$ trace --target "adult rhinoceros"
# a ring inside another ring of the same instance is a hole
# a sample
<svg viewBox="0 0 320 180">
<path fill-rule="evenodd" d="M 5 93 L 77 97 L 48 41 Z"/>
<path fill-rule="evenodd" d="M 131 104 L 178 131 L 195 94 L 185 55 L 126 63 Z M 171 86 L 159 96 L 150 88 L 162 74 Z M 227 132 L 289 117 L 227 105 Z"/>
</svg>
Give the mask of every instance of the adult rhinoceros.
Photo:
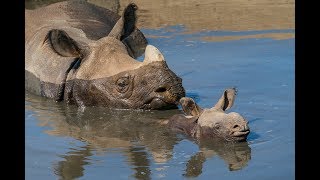
<svg viewBox="0 0 320 180">
<path fill-rule="evenodd" d="M 135 27 L 137 6 L 133 3 L 129 4 L 125 9 L 121 17 L 111 11 L 83 1 L 66 1 L 60 3 L 56 3 L 43 8 L 25 11 L 25 87 L 29 91 L 45 97 L 52 98 L 58 101 L 64 100 L 68 103 L 73 103 L 79 106 L 103 106 L 113 108 L 138 109 L 161 109 L 174 108 L 181 97 L 185 96 L 185 91 L 182 85 L 182 79 L 169 69 L 160 51 L 155 47 L 147 44 L 146 37 Z M 143 54 L 146 54 L 143 62 L 133 59 Z"/>
</svg>

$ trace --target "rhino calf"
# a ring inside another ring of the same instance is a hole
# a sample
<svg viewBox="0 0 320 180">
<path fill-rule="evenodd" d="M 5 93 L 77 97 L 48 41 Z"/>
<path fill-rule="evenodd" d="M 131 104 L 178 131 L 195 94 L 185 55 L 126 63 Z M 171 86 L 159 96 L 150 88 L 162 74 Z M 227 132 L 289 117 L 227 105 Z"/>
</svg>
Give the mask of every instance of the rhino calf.
<svg viewBox="0 0 320 180">
<path fill-rule="evenodd" d="M 169 127 L 173 129 L 178 131 L 183 132 L 195 138 L 222 138 L 228 141 L 245 141 L 250 131 L 248 126 L 248 122 L 239 114 L 234 112 L 226 113 L 224 112 L 229 109 L 233 106 L 236 94 L 236 88 L 231 88 L 225 90 L 223 94 L 215 106 L 209 109 L 203 109 L 198 106 L 192 98 L 184 97 L 180 99 L 180 103 L 184 112 L 186 116 L 181 114 L 175 115 L 170 118 L 168 122 Z"/>
<path fill-rule="evenodd" d="M 83 1 L 74 0 L 56 3 L 45 7 L 33 10 L 25 10 L 25 88 L 30 92 L 59 101 L 64 101 L 81 106 L 102 106 L 111 108 L 132 109 L 163 109 L 176 108 L 178 100 L 186 94 L 182 84 L 182 79 L 169 69 L 161 52 L 155 46 L 147 45 L 147 41 L 141 31 L 136 28 L 136 12 L 138 8 L 134 3 L 130 3 L 124 10 L 121 17 L 111 11 Z M 143 62 L 133 59 L 145 53 L 145 57 Z"/>
</svg>

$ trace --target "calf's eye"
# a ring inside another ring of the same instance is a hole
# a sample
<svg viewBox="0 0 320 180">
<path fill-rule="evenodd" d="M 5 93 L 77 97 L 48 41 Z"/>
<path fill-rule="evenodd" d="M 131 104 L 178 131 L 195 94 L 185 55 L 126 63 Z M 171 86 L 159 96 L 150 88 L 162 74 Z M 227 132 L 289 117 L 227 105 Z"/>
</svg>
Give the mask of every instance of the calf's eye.
<svg viewBox="0 0 320 180">
<path fill-rule="evenodd" d="M 214 126 L 214 128 L 218 129 L 222 126 L 218 123 L 215 123 Z"/>
</svg>

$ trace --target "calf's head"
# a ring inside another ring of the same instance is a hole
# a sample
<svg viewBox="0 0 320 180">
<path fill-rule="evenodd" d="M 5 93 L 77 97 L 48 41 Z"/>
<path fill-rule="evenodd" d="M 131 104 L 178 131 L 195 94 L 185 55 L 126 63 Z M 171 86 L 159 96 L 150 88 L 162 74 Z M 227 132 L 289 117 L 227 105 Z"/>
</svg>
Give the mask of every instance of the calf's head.
<svg viewBox="0 0 320 180">
<path fill-rule="evenodd" d="M 171 71 L 167 65 L 164 57 L 158 49 L 151 45 L 147 45 L 145 49 L 145 57 L 143 62 L 135 60 L 132 55 L 132 46 L 128 48 L 128 43 L 123 42 L 128 38 L 132 38 L 129 42 L 134 42 L 134 38 L 130 36 L 135 31 L 135 18 L 134 13 L 135 7 L 128 8 L 123 15 L 118 21 L 110 32 L 108 36 L 88 43 L 81 42 L 77 42 L 64 31 L 58 30 L 53 30 L 48 34 L 47 39 L 50 43 L 53 50 L 60 56 L 75 58 L 75 62 L 70 68 L 67 76 L 64 97 L 67 101 L 76 103 L 81 106 L 101 106 L 126 109 L 161 109 L 176 108 L 180 98 L 185 96 L 185 91 L 182 85 L 182 80 L 175 73 Z"/>
<path fill-rule="evenodd" d="M 229 141 L 241 141 L 246 140 L 247 136 L 250 131 L 248 125 L 248 123 L 243 116 L 235 112 L 226 113 L 225 111 L 232 107 L 235 99 L 236 91 L 235 87 L 234 88 L 226 89 L 216 105 L 209 109 L 203 109 L 198 106 L 193 99 L 186 97 L 181 98 L 180 101 L 183 110 L 186 114 L 189 119 L 194 119 L 195 127 L 194 131 L 194 136 L 199 137 L 221 137 Z"/>
</svg>

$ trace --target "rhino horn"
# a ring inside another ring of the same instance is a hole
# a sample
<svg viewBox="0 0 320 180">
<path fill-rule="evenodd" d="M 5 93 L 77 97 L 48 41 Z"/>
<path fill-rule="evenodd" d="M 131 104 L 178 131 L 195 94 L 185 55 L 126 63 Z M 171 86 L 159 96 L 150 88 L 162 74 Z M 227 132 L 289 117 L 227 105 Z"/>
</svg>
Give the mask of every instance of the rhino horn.
<svg viewBox="0 0 320 180">
<path fill-rule="evenodd" d="M 163 62 L 165 61 L 164 57 L 160 51 L 155 47 L 151 45 L 147 45 L 145 52 L 145 57 L 143 63 L 144 64 L 148 64 L 152 62 L 159 61 L 163 61 Z"/>
</svg>

